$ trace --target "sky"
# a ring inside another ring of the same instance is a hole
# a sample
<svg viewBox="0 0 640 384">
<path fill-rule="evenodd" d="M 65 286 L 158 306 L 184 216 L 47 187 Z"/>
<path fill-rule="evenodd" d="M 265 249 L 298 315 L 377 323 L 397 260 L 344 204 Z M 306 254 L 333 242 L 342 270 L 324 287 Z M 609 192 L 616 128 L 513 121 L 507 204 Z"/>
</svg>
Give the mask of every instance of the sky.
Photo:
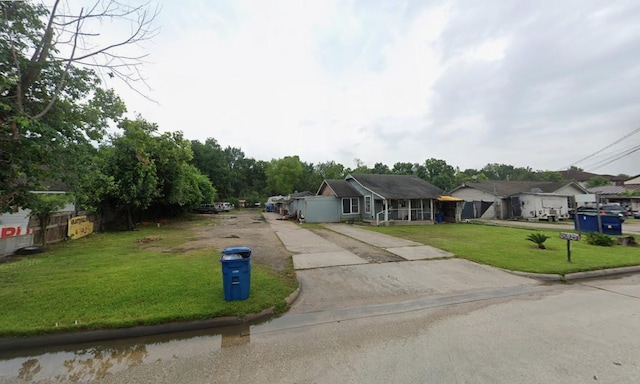
<svg viewBox="0 0 640 384">
<path fill-rule="evenodd" d="M 302 161 L 313 163 L 335 161 L 353 169 L 357 158 L 371 168 L 376 162 L 392 166 L 397 162 L 423 163 L 428 158 L 442 159 L 454 167 L 479 169 L 491 162 L 543 170 L 561 170 L 573 165 L 598 173 L 640 175 L 640 2 L 588 0 L 485 1 L 325 0 L 184 0 L 151 3 L 162 8 L 154 24 L 160 33 L 136 49 L 149 54 L 143 72 L 151 89 L 140 88 L 154 103 L 112 80 L 108 83 L 123 97 L 132 115 L 137 113 L 158 124 L 161 131 L 181 131 L 188 140 L 216 139 L 222 147 L 240 147 L 247 157 L 267 161 L 297 154 Z"/>
</svg>

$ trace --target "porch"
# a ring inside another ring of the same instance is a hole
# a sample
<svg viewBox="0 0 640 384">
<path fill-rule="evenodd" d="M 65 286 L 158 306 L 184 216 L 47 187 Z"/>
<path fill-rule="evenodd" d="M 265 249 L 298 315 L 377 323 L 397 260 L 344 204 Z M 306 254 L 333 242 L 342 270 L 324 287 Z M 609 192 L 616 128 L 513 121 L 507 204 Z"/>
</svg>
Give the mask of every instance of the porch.
<svg viewBox="0 0 640 384">
<path fill-rule="evenodd" d="M 374 200 L 374 213 L 370 218 L 373 224 L 379 225 L 386 222 L 396 222 L 411 223 L 415 224 L 421 222 L 427 222 L 432 223 L 434 220 L 434 203 L 432 199 L 392 199 L 388 200 Z"/>
</svg>

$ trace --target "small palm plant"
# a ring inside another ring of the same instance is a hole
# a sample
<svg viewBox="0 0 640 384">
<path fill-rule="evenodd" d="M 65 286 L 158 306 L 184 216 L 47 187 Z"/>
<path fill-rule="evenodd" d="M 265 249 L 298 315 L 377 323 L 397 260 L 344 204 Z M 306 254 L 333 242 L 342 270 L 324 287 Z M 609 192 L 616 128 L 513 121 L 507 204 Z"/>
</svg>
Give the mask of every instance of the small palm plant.
<svg viewBox="0 0 640 384">
<path fill-rule="evenodd" d="M 546 249 L 545 245 L 544 247 L 544 242 L 551 237 L 545 235 L 541 233 L 532 233 L 534 234 L 530 234 L 527 238 L 527 240 L 531 241 L 537 244 L 539 249 Z"/>
</svg>

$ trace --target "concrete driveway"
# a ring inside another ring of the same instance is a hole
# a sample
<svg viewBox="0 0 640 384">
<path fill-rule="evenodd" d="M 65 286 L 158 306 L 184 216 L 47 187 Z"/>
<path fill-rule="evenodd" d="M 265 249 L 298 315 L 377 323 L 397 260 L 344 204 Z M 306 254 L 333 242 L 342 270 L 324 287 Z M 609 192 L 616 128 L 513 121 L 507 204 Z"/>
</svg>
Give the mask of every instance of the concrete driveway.
<svg viewBox="0 0 640 384">
<path fill-rule="evenodd" d="M 494 268 L 455 258 L 450 253 L 414 242 L 373 232 L 346 224 L 324 224 L 326 228 L 393 253 L 401 257 L 405 261 L 381 263 L 372 263 L 303 228 L 292 222 L 275 220 L 276 215 L 264 215 L 287 249 L 293 253 L 294 267 L 301 284 L 301 293 L 289 313 L 306 313 L 414 300 L 428 296 L 449 297 L 475 291 L 491 290 L 515 287 L 540 285 L 536 280 L 516 275 Z"/>
</svg>

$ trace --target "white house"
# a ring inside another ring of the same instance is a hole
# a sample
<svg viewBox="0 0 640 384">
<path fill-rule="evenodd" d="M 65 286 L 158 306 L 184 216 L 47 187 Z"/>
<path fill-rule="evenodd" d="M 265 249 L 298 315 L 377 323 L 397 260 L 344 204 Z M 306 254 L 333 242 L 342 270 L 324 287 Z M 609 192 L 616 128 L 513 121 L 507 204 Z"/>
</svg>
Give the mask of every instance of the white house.
<svg viewBox="0 0 640 384">
<path fill-rule="evenodd" d="M 555 220 L 569 217 L 569 210 L 575 208 L 575 195 L 588 193 L 583 187 L 574 182 L 545 182 L 492 180 L 479 180 L 464 184 L 451 191 L 451 195 L 464 200 L 462 211 L 462 219 L 482 218 L 487 219 L 536 219 Z"/>
</svg>

